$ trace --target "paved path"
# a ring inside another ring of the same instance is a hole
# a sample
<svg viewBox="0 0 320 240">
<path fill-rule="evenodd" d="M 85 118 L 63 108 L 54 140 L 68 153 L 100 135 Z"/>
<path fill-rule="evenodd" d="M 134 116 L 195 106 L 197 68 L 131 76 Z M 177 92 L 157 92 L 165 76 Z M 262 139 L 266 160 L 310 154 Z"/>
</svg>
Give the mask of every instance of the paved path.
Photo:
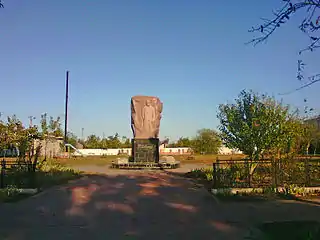
<svg viewBox="0 0 320 240">
<path fill-rule="evenodd" d="M 202 188 L 197 187 L 194 183 L 178 176 L 161 172 L 110 171 L 106 175 L 94 175 L 72 182 L 67 185 L 53 188 L 38 195 L 17 203 L 0 205 L 0 239 L 7 240 L 38 240 L 74 239 L 78 240 L 87 239 L 93 240 L 98 239 L 152 239 L 157 240 L 184 239 L 242 239 L 250 226 L 255 223 L 265 221 L 293 219 L 320 219 L 320 207 L 316 205 L 290 202 L 246 203 L 222 203 L 215 200 Z"/>
</svg>

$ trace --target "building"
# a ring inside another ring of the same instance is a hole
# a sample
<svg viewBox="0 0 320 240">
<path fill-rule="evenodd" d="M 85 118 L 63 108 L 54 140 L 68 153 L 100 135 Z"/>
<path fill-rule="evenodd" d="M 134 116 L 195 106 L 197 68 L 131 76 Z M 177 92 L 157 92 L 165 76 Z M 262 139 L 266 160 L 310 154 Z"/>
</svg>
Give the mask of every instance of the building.
<svg viewBox="0 0 320 240">
<path fill-rule="evenodd" d="M 126 155 L 131 156 L 132 154 L 132 149 L 130 148 L 119 148 L 115 149 L 75 149 L 73 156 L 109 156 L 122 155 Z M 163 143 L 159 148 L 160 155 L 191 155 L 193 152 L 191 148 L 185 147 L 167 148 Z M 219 154 L 227 155 L 236 154 L 242 154 L 242 152 L 234 149 L 230 149 L 226 147 L 222 146 L 219 151 Z"/>
<path fill-rule="evenodd" d="M 222 146 L 219 150 L 219 154 L 224 155 L 240 154 L 242 154 L 242 152 L 236 149 L 231 149 L 224 146 Z"/>
<path fill-rule="evenodd" d="M 132 153 L 132 149 L 130 148 L 124 148 L 120 149 L 121 148 L 117 149 L 77 149 L 73 154 L 73 156 L 102 156 L 119 155 L 131 155 Z"/>
<path fill-rule="evenodd" d="M 188 147 L 181 147 L 171 148 L 167 148 L 165 144 L 163 144 L 159 147 L 160 155 L 189 155 L 193 153 L 192 149 Z"/>
<path fill-rule="evenodd" d="M 40 152 L 40 156 L 45 157 L 52 158 L 61 155 L 64 151 L 64 142 L 62 137 L 56 137 L 52 136 L 42 140 L 38 139 L 35 140 L 34 145 L 35 149 L 40 145 L 41 147 Z"/>
</svg>

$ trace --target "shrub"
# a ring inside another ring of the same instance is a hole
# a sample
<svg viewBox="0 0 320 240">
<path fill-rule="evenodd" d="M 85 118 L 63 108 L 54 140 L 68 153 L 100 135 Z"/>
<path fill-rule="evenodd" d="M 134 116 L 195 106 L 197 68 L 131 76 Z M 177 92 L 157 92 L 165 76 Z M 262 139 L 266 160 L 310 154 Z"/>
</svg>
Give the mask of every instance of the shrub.
<svg viewBox="0 0 320 240">
<path fill-rule="evenodd" d="M 189 174 L 189 176 L 196 179 L 208 181 L 212 181 L 213 179 L 213 169 L 212 167 L 210 168 L 204 168 L 196 169 L 192 170 Z"/>
</svg>

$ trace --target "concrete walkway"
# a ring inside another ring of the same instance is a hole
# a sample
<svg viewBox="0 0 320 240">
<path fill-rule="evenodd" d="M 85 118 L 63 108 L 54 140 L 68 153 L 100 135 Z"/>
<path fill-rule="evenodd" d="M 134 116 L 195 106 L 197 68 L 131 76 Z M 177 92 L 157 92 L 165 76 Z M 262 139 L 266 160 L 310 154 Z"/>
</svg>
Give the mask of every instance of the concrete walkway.
<svg viewBox="0 0 320 240">
<path fill-rule="evenodd" d="M 0 239 L 6 240 L 75 239 L 79 240 L 86 239 L 152 239 L 156 240 L 171 239 L 242 239 L 253 224 L 265 221 L 294 219 L 319 220 L 320 212 L 320 206 L 290 201 L 276 202 L 242 203 L 221 203 L 210 196 L 206 190 L 195 186 L 191 181 L 174 175 L 162 172 L 126 171 L 108 171 L 107 174 L 94 175 L 72 182 L 67 185 L 53 188 L 33 197 L 17 203 L 0 205 Z"/>
</svg>

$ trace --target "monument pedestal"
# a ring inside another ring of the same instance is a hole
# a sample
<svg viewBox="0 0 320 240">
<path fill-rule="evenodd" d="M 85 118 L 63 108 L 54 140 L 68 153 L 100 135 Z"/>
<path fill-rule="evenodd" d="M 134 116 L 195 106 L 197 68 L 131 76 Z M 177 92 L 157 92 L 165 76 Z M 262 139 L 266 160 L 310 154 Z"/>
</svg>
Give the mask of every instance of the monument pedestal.
<svg viewBox="0 0 320 240">
<path fill-rule="evenodd" d="M 138 163 L 159 163 L 159 140 L 158 138 L 140 139 L 135 138 L 133 139 L 132 140 L 132 152 L 133 162 Z"/>
</svg>

